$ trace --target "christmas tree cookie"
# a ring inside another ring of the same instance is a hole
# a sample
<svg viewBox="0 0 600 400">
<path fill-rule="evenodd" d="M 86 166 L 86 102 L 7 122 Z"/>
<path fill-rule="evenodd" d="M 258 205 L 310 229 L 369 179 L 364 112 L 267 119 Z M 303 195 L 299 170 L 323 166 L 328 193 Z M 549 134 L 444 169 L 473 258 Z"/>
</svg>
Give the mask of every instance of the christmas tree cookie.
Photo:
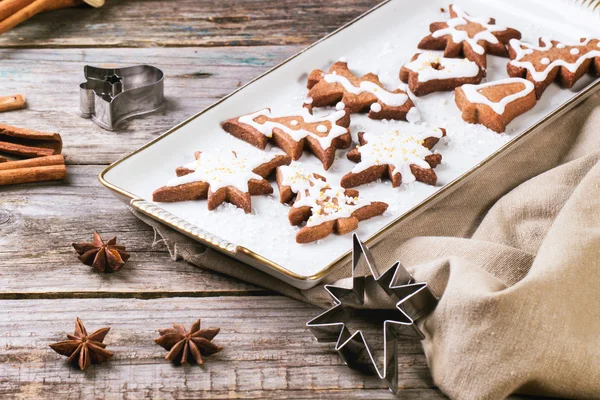
<svg viewBox="0 0 600 400">
<path fill-rule="evenodd" d="M 342 107 L 326 116 L 313 116 L 307 109 L 303 108 L 296 113 L 274 116 L 269 109 L 264 109 L 251 114 L 228 120 L 222 125 L 223 129 L 238 138 L 247 142 L 260 149 L 264 149 L 270 140 L 294 160 L 298 160 L 302 155 L 304 149 L 308 148 L 322 163 L 325 170 L 329 169 L 335 158 L 335 151 L 339 148 L 343 149 L 349 147 L 351 143 L 351 136 L 349 130 L 350 118 L 348 113 Z"/>
<path fill-rule="evenodd" d="M 368 112 L 368 117 L 374 119 L 406 120 L 406 116 L 414 105 L 406 93 L 400 89 L 390 91 L 386 89 L 375 74 L 369 73 L 361 77 L 355 75 L 349 70 L 346 61 L 342 61 L 334 63 L 326 73 L 318 69 L 311 72 L 309 76 L 307 86 L 309 90 L 305 102 L 305 107 L 309 109 L 316 107 L 332 106 L 340 103 L 350 113 L 359 113 Z"/>
<path fill-rule="evenodd" d="M 539 46 L 525 43 L 519 40 L 511 40 L 509 49 L 511 61 L 507 64 L 507 71 L 510 76 L 524 78 L 532 82 L 535 86 L 535 92 L 538 99 L 552 82 L 557 81 L 565 88 L 571 88 L 586 72 L 593 72 L 600 77 L 600 39 L 581 39 L 580 43 L 574 44 L 567 44 L 544 37 L 539 39 Z"/>
</svg>

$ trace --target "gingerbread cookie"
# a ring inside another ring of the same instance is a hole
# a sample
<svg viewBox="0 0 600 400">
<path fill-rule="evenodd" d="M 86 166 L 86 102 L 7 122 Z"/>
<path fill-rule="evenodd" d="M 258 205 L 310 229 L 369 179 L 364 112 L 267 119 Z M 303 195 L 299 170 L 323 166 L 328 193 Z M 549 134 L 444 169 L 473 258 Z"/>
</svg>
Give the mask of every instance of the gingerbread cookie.
<svg viewBox="0 0 600 400">
<path fill-rule="evenodd" d="M 565 88 L 571 88 L 587 71 L 594 72 L 600 76 L 600 39 L 584 39 L 578 44 L 569 45 L 544 37 L 539 39 L 539 46 L 525 43 L 519 40 L 511 40 L 509 49 L 511 61 L 507 65 L 507 71 L 510 76 L 525 78 L 534 84 L 538 100 L 549 85 L 556 80 Z"/>
<path fill-rule="evenodd" d="M 393 187 L 398 187 L 402 183 L 408 183 L 419 181 L 431 185 L 436 185 L 437 177 L 433 169 L 441 162 L 442 158 L 440 154 L 431 152 L 432 147 L 446 134 L 444 129 L 428 127 L 424 125 L 417 125 L 407 124 L 400 129 L 387 131 L 381 135 L 368 132 L 359 132 L 359 146 L 346 154 L 348 159 L 358 163 L 351 171 L 341 178 L 341 187 L 349 188 L 375 181 L 386 176 L 391 179 Z"/>
<path fill-rule="evenodd" d="M 463 56 L 479 65 L 485 73 L 487 62 L 486 53 L 505 57 L 509 55 L 506 46 L 511 39 L 521 39 L 521 33 L 517 30 L 496 25 L 493 18 L 471 17 L 458 6 L 450 5 L 450 19 L 446 22 L 435 22 L 430 25 L 430 35 L 422 39 L 418 46 L 420 49 L 437 50 L 444 50 L 444 56 L 454 58 Z"/>
<path fill-rule="evenodd" d="M 343 234 L 353 231 L 357 228 L 359 222 L 382 214 L 387 210 L 389 204 L 382 202 L 370 202 L 360 197 L 358 191 L 333 187 L 321 176 L 305 171 L 298 165 L 278 167 L 277 172 L 277 182 L 280 190 L 281 202 L 292 204 L 288 217 L 291 224 L 297 226 L 307 223 L 298 232 L 296 236 L 296 243 L 309 243 L 323 238 L 332 233 Z"/>
<path fill-rule="evenodd" d="M 518 116 L 533 108 L 537 101 L 533 83 L 527 80 L 519 78 L 509 78 L 477 85 L 465 85 L 455 90 L 455 101 L 458 107 L 462 112 L 462 117 L 467 123 L 481 124 L 494 131 L 500 133 L 504 132 L 508 123 Z"/>
<path fill-rule="evenodd" d="M 384 119 L 405 120 L 408 111 L 415 106 L 406 93 L 400 89 L 389 91 L 384 88 L 377 75 L 369 73 L 359 78 L 349 70 L 346 62 L 340 61 L 332 65 L 327 73 L 317 69 L 311 72 L 309 76 L 307 86 L 309 90 L 305 103 L 306 108 L 329 106 L 335 105 L 340 101 L 350 113 L 357 113 L 368 112 L 368 117 L 372 119 Z"/>
<path fill-rule="evenodd" d="M 335 158 L 335 151 L 339 148 L 343 149 L 349 147 L 351 143 L 351 136 L 348 128 L 350 123 L 349 114 L 341 107 L 336 111 L 324 117 L 313 116 L 305 107 L 296 113 L 274 117 L 269 109 L 264 109 L 254 113 L 229 120 L 222 124 L 223 129 L 234 136 L 251 144 L 261 149 L 265 149 L 267 142 L 271 140 L 294 160 L 300 159 L 305 146 L 316 156 L 320 159 L 325 170 L 329 169 Z"/>
<path fill-rule="evenodd" d="M 251 213 L 251 195 L 267 195 L 273 192 L 272 186 L 265 180 L 277 167 L 290 164 L 292 160 L 288 155 L 274 153 L 259 155 L 260 156 L 239 154 L 235 152 L 224 151 L 216 155 L 199 152 L 195 153 L 195 161 L 176 169 L 178 178 L 171 180 L 167 185 L 156 190 L 153 194 L 153 201 L 160 202 L 175 202 L 208 199 L 208 209 L 212 210 L 218 207 L 222 202 L 228 202 L 242 209 L 247 213 Z"/>
<path fill-rule="evenodd" d="M 429 52 L 415 54 L 410 62 L 402 67 L 400 73 L 400 77 L 401 81 L 408 84 L 411 92 L 418 96 L 423 96 L 433 92 L 444 91 L 449 91 L 464 84 L 477 84 L 483 79 L 483 72 L 479 66 L 474 62 L 466 59 L 448 58 Z"/>
</svg>

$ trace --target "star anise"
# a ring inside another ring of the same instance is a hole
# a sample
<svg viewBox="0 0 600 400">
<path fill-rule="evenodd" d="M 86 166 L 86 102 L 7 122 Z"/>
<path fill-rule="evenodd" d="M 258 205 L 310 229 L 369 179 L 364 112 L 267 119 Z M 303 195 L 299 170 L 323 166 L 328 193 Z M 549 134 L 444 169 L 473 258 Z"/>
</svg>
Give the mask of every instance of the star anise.
<svg viewBox="0 0 600 400">
<path fill-rule="evenodd" d="M 117 238 L 115 237 L 105 243 L 97 232 L 94 232 L 93 243 L 72 243 L 73 246 L 79 255 L 79 260 L 92 267 L 99 272 L 114 272 L 120 269 L 131 256 L 127 253 L 125 247 L 117 245 Z"/>
<path fill-rule="evenodd" d="M 202 355 L 206 356 L 214 354 L 222 350 L 223 348 L 212 343 L 212 339 L 219 333 L 220 329 L 218 328 L 200 329 L 200 319 L 193 324 L 189 334 L 182 325 L 174 323 L 172 328 L 158 330 L 161 336 L 155 340 L 156 343 L 169 351 L 165 359 L 179 364 L 183 364 L 187 362 L 189 357 L 193 358 L 198 366 L 203 364 Z"/>
<path fill-rule="evenodd" d="M 91 364 L 99 364 L 107 360 L 113 356 L 113 353 L 105 349 L 106 345 L 102 343 L 110 328 L 106 328 L 98 329 L 89 336 L 81 320 L 77 318 L 75 324 L 75 329 L 73 335 L 67 334 L 68 340 L 55 343 L 49 345 L 54 351 L 62 355 L 69 357 L 68 362 L 84 370 Z"/>
</svg>

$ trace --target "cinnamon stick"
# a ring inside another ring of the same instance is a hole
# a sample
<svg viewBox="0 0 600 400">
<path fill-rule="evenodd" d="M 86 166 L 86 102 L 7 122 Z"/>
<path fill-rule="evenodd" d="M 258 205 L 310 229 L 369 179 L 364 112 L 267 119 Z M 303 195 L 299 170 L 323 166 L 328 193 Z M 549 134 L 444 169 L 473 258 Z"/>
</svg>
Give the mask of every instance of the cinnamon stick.
<svg viewBox="0 0 600 400">
<path fill-rule="evenodd" d="M 49 166 L 35 167 L 15 169 L 0 171 L 0 186 L 18 184 L 62 180 L 66 178 L 66 165 L 51 165 Z"/>
<path fill-rule="evenodd" d="M 3 0 L 0 4 L 0 21 L 5 19 L 14 14 L 23 8 L 31 4 L 34 0 Z"/>
<path fill-rule="evenodd" d="M 0 97 L 0 112 L 5 111 L 20 109 L 24 107 L 26 102 L 24 95 L 20 94 L 15 95 Z"/>
<path fill-rule="evenodd" d="M 29 168 L 38 167 L 50 166 L 55 165 L 65 165 L 64 155 L 54 155 L 52 156 L 42 157 L 24 160 L 5 162 L 0 165 L 0 171 Z"/>
<path fill-rule="evenodd" d="M 0 22 L 0 34 L 4 33 L 41 12 L 63 8 L 72 7 L 81 4 L 81 1 L 75 0 L 34 0 L 34 1 L 15 12 Z"/>
<path fill-rule="evenodd" d="M 5 125 L 0 124 L 0 153 L 12 154 L 27 158 L 39 157 L 60 154 L 62 150 L 62 141 L 61 136 L 57 133 L 42 132 Z"/>
</svg>

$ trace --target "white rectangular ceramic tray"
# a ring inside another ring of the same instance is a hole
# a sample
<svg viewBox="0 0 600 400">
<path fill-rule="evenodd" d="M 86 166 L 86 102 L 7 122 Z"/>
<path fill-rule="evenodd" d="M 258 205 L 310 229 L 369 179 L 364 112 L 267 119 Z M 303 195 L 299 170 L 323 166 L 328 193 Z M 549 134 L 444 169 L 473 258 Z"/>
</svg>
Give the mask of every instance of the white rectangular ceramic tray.
<svg viewBox="0 0 600 400">
<path fill-rule="evenodd" d="M 261 151 L 223 131 L 219 125 L 225 120 L 268 107 L 276 114 L 300 109 L 305 96 L 307 74 L 315 68 L 325 69 L 344 56 L 351 70 L 359 75 L 369 72 L 378 72 L 383 84 L 392 89 L 400 86 L 399 69 L 418 51 L 417 44 L 428 33 L 429 23 L 449 18 L 440 9 L 448 9 L 448 0 L 391 0 L 385 2 L 318 42 L 106 169 L 100 176 L 101 182 L 141 211 L 189 236 L 300 288 L 313 287 L 329 272 L 347 258 L 351 247 L 351 235 L 333 235 L 312 244 L 296 244 L 295 239 L 296 227 L 290 226 L 287 217 L 289 207 L 279 203 L 276 185 L 273 196 L 256 196 L 252 197 L 253 213 L 247 214 L 229 204 L 221 205 L 217 210 L 209 211 L 205 200 L 176 203 L 151 203 L 152 192 L 174 177 L 175 168 L 191 161 L 195 149 L 207 152 L 229 149 L 260 153 Z M 361 222 L 356 232 L 364 241 L 374 240 L 405 217 L 425 206 L 430 200 L 469 175 L 478 167 L 509 148 L 543 122 L 565 110 L 600 86 L 591 76 L 584 76 L 572 90 L 564 90 L 555 84 L 550 86 L 535 107 L 509 124 L 506 134 L 497 134 L 479 125 L 469 125 L 462 120 L 453 98 L 453 92 L 436 93 L 413 99 L 424 121 L 430 125 L 447 129 L 447 138 L 436 147 L 443 156 L 443 164 L 436 168 L 438 186 L 429 186 L 419 182 L 393 189 L 388 181 L 357 187 L 363 197 L 389 203 L 388 211 L 382 216 Z M 513 0 L 493 1 L 457 0 L 457 4 L 472 15 L 495 17 L 498 24 L 521 30 L 525 41 L 536 43 L 539 36 L 550 36 L 560 40 L 575 41 L 582 37 L 600 34 L 600 18 L 559 0 Z M 324 173 L 320 162 L 311 154 L 305 153 L 300 160 L 306 169 L 326 176 L 329 182 L 336 182 L 355 165 L 344 157 L 346 150 L 338 150 L 337 158 L 330 170 Z M 379 132 L 407 123 L 369 120 L 365 115 L 352 115 L 351 131 L 355 141 L 357 132 L 367 130 Z M 506 78 L 506 58 L 488 56 L 487 81 Z"/>
</svg>

